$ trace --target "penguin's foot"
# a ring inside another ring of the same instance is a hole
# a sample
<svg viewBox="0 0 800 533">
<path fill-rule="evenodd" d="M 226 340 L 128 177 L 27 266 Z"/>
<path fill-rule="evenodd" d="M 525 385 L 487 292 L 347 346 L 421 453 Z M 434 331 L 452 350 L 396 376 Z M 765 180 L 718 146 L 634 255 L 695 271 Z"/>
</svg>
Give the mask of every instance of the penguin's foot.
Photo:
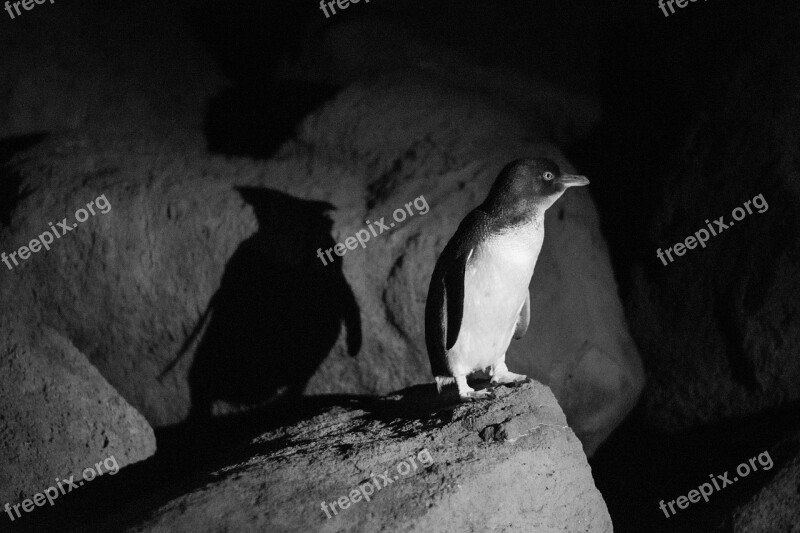
<svg viewBox="0 0 800 533">
<path fill-rule="evenodd" d="M 496 398 L 496 396 L 493 392 L 486 390 L 482 390 L 476 391 L 471 389 L 468 391 L 458 393 L 460 397 L 462 402 L 470 402 L 484 400 L 488 400 Z"/>
<path fill-rule="evenodd" d="M 467 402 L 483 400 L 494 399 L 495 395 L 492 391 L 484 390 L 476 391 L 467 384 L 466 376 L 456 376 L 455 380 L 458 387 L 459 396 L 462 402 Z"/>
<path fill-rule="evenodd" d="M 514 372 L 506 371 L 501 373 L 496 371 L 490 380 L 493 385 L 516 385 L 533 381 L 525 375 L 513 373 Z"/>
</svg>

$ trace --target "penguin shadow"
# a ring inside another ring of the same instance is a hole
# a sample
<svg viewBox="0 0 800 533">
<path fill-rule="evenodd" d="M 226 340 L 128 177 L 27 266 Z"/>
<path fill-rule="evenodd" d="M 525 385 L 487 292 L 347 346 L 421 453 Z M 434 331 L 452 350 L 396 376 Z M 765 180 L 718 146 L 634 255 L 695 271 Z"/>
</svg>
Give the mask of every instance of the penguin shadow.
<svg viewBox="0 0 800 533">
<path fill-rule="evenodd" d="M 355 356 L 361 347 L 361 329 L 359 309 L 354 296 L 341 271 L 341 261 L 322 265 L 315 253 L 315 249 L 331 247 L 335 244 L 331 236 L 332 221 L 326 214 L 335 207 L 326 202 L 301 200 L 266 188 L 237 187 L 245 202 L 253 207 L 258 223 L 258 231 L 242 242 L 227 263 L 220 285 L 191 335 L 187 339 L 177 356 L 175 362 L 199 339 L 188 378 L 191 394 L 190 423 L 205 423 L 211 418 L 214 405 L 220 400 L 232 407 L 230 411 L 277 402 L 288 405 L 300 397 L 308 381 L 333 348 L 344 322 L 349 355 Z"/>
</svg>

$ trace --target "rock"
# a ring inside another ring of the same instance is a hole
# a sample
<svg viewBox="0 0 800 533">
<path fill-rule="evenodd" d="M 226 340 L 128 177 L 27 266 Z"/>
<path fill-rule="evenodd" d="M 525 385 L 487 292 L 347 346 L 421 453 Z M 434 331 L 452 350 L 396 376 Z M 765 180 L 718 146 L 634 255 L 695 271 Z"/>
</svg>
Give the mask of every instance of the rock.
<svg viewBox="0 0 800 533">
<path fill-rule="evenodd" d="M 155 453 L 156 445 L 153 430 L 142 416 L 128 404 L 68 340 L 45 324 L 31 324 L 7 313 L 0 315 L 0 419 L 0 502 L 15 504 L 54 485 L 56 478 L 67 479 L 73 474 L 76 481 L 84 478 L 83 470 L 113 457 L 107 464 L 121 468 L 149 457 Z M 113 468 L 104 465 L 102 472 L 113 472 Z"/>
<path fill-rule="evenodd" d="M 769 39 L 749 47 L 731 71 L 723 73 L 717 86 L 723 88 L 703 116 L 697 118 L 678 160 L 683 161 L 668 180 L 651 234 L 652 257 L 638 269 L 627 305 L 637 343 L 646 357 L 649 384 L 642 398 L 641 417 L 654 427 L 677 432 L 703 424 L 753 414 L 800 399 L 800 299 L 800 244 L 797 205 L 800 200 L 797 163 L 800 157 L 800 109 L 797 105 L 800 64 L 800 54 L 793 44 L 797 29 L 775 31 Z M 664 250 L 704 229 L 720 217 L 732 226 L 715 236 L 711 235 L 704 247 L 697 246 L 664 265 L 656 256 L 656 248 Z M 775 93 L 768 99 L 762 97 L 765 90 Z"/>
<path fill-rule="evenodd" d="M 318 28 L 313 34 L 312 42 L 303 47 L 303 53 L 280 74 L 285 77 L 345 87 L 364 78 L 408 69 L 419 70 L 447 80 L 454 87 L 480 94 L 488 101 L 513 111 L 526 121 L 546 130 L 548 139 L 561 146 L 583 138 L 601 119 L 601 108 L 596 99 L 572 89 L 576 81 L 558 84 L 537 73 L 528 72 L 529 61 L 522 61 L 514 68 L 476 59 L 489 51 L 482 49 L 480 53 L 466 53 L 442 44 L 440 40 L 430 38 L 428 26 L 423 37 L 418 29 L 394 21 L 397 17 L 368 16 L 344 20 L 334 25 Z M 420 6 L 407 6 L 407 16 L 418 12 Z M 561 54 L 574 53 L 574 41 L 570 47 L 560 50 Z M 538 33 L 550 31 L 542 21 Z M 537 50 L 531 55 L 538 58 L 543 50 Z M 552 65 L 544 70 L 553 75 Z"/>
<path fill-rule="evenodd" d="M 796 433 L 793 437 L 786 440 L 770 453 L 778 469 L 771 481 L 746 503 L 737 508 L 733 514 L 733 531 L 737 533 L 757 533 L 786 532 L 797 533 L 800 529 L 800 433 Z M 783 460 L 778 463 L 779 456 Z"/>
<path fill-rule="evenodd" d="M 469 91 L 452 88 L 446 80 L 416 71 L 404 71 L 353 85 L 305 121 L 295 137 L 270 161 L 210 157 L 189 140 L 145 134 L 135 140 L 86 132 L 54 137 L 18 157 L 14 167 L 32 193 L 20 202 L 2 247 L 12 251 L 43 230 L 54 216 L 68 215 L 103 194 L 112 208 L 85 221 L 50 250 L 33 257 L 0 284 L 74 342 L 121 393 L 157 427 L 178 422 L 191 413 L 199 417 L 233 411 L 305 393 L 382 394 L 431 379 L 421 322 L 428 283 L 435 258 L 463 216 L 482 200 L 500 168 L 513 158 L 538 155 L 553 158 L 566 171 L 574 170 L 554 146 L 525 139 L 547 139 L 549 125 L 530 124 Z M 533 281 L 533 320 L 528 336 L 509 351 L 510 366 L 551 386 L 590 455 L 633 406 L 644 382 L 638 356 L 628 334 L 593 205 L 586 191 L 571 191 L 548 212 L 546 242 Z M 385 217 L 387 225 L 405 204 L 413 215 L 324 266 L 317 254 Z"/>
<path fill-rule="evenodd" d="M 298 424 L 262 435 L 221 462 L 220 467 L 192 485 L 197 488 L 170 500 L 156 510 L 115 519 L 115 524 L 125 524 L 129 532 L 169 531 L 182 532 L 206 530 L 209 526 L 232 531 L 453 531 L 574 531 L 611 532 L 612 525 L 600 492 L 596 490 L 581 444 L 570 429 L 552 393 L 540 383 L 529 383 L 515 389 L 499 388 L 497 401 L 453 405 L 454 396 L 438 397 L 432 385 L 414 387 L 377 401 L 334 408 Z M 83 530 L 103 530 L 104 524 L 96 524 Z"/>
</svg>

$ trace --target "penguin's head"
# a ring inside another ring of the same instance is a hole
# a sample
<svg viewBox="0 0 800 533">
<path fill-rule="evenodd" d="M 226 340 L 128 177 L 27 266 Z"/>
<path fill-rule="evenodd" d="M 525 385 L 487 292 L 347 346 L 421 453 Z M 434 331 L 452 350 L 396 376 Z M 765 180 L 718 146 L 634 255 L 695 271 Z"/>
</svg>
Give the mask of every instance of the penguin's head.
<svg viewBox="0 0 800 533">
<path fill-rule="evenodd" d="M 498 211 L 503 212 L 516 211 L 528 212 L 535 211 L 542 212 L 548 208 L 570 187 L 588 185 L 589 181 L 586 177 L 578 175 L 562 173 L 557 164 L 548 158 L 529 158 L 512 161 L 504 167 L 496 179 L 483 206 L 489 211 Z"/>
</svg>

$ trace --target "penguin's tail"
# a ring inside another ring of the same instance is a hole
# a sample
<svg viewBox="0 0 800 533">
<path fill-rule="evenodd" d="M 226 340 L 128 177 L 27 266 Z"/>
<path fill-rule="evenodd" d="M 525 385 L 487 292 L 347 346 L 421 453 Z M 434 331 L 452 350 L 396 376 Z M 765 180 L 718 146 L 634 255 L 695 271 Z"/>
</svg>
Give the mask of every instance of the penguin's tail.
<svg viewBox="0 0 800 533">
<path fill-rule="evenodd" d="M 437 392 L 440 394 L 444 386 L 455 383 L 455 377 L 439 376 L 435 376 L 435 380 L 437 388 Z"/>
</svg>

